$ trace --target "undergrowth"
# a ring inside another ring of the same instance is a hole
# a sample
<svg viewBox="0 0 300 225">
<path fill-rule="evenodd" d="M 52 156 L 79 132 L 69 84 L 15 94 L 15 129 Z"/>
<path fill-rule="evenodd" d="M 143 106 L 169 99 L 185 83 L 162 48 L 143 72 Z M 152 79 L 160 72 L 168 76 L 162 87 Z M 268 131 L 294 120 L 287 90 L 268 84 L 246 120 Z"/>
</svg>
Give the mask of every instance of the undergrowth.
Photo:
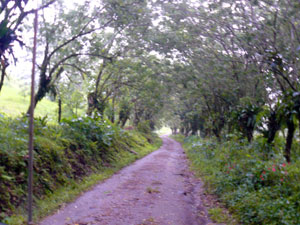
<svg viewBox="0 0 300 225">
<path fill-rule="evenodd" d="M 184 140 L 184 147 L 192 164 L 192 167 L 204 181 L 208 190 L 213 193 L 218 195 L 223 202 L 239 220 L 241 224 L 269 224 L 284 225 L 300 224 L 300 172 L 299 147 L 296 142 L 293 151 L 293 163 L 287 164 L 282 153 L 283 140 L 278 136 L 273 147 L 266 148 L 264 140 L 259 137 L 250 144 L 246 141 L 232 138 L 219 144 L 216 140 L 205 140 L 198 137 L 189 137 Z"/>
<path fill-rule="evenodd" d="M 158 148 L 160 142 L 158 138 L 150 133 L 145 134 L 137 131 L 124 131 L 117 126 L 105 120 L 87 117 L 65 120 L 59 125 L 48 125 L 44 118 L 35 119 L 34 160 L 34 190 L 35 220 L 50 213 L 64 203 L 72 200 L 79 194 L 101 180 L 105 179 L 121 168 L 139 158 Z M 28 122 L 26 117 L 14 119 L 0 115 L 0 220 L 10 225 L 19 224 L 24 224 L 26 218 L 24 210 L 26 201 L 27 190 L 28 132 Z"/>
</svg>

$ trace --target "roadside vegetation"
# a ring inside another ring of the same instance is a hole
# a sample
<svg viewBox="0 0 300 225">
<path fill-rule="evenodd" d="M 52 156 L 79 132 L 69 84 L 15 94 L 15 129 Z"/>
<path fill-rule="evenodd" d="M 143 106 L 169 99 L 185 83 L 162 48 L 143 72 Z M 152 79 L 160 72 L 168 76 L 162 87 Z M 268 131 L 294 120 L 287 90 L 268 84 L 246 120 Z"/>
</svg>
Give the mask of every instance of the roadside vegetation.
<svg viewBox="0 0 300 225">
<path fill-rule="evenodd" d="M 299 203 L 300 193 L 300 164 L 299 155 L 300 147 L 297 143 L 294 148 L 294 154 L 292 155 L 293 163 L 287 163 L 280 148 L 273 148 L 269 153 L 273 157 L 268 157 L 262 152 L 264 139 L 258 136 L 251 144 L 244 140 L 240 140 L 235 137 L 228 138 L 221 143 L 213 139 L 203 139 L 199 137 L 193 136 L 186 138 L 176 136 L 176 139 L 182 141 L 187 154 L 191 162 L 191 167 L 203 180 L 209 192 L 217 195 L 223 203 L 238 220 L 242 224 L 300 224 L 300 207 Z M 279 136 L 276 140 L 277 146 L 284 146 L 284 139 Z"/>
<path fill-rule="evenodd" d="M 36 218 L 44 216 L 51 212 L 65 202 L 71 200 L 82 191 L 99 181 L 107 177 L 126 165 L 158 148 L 161 142 L 159 138 L 150 132 L 151 130 L 146 123 L 140 125 L 136 130 L 126 131 L 111 123 L 110 121 L 99 118 L 83 117 L 75 117 L 71 119 L 65 119 L 58 125 L 48 125 L 45 119 L 39 118 L 35 119 L 34 164 L 34 193 L 37 210 L 35 214 Z M 27 160 L 28 156 L 27 143 L 27 137 L 28 123 L 26 117 L 13 119 L 2 115 L 0 117 L 0 136 L 1 140 L 0 149 L 0 212 L 1 210 L 0 219 L 9 224 L 24 224 L 26 220 L 26 216 L 22 215 L 25 205 L 27 186 Z M 86 178 L 92 175 L 92 178 Z M 10 218 L 13 213 L 15 215 Z"/>
<path fill-rule="evenodd" d="M 173 21 L 179 21 L 169 26 L 170 30 L 177 34 L 173 43 L 185 63 L 177 63 L 177 71 L 173 77 L 174 88 L 172 98 L 168 105 L 169 110 L 168 117 L 171 118 L 168 122 L 174 134 L 180 134 L 186 137 L 184 145 L 194 168 L 203 178 L 210 191 L 218 195 L 223 202 L 237 217 L 241 224 L 299 224 L 300 213 L 299 202 L 300 196 L 299 175 L 300 169 L 299 164 L 300 152 L 299 148 L 300 102 L 299 70 L 300 66 L 300 44 L 299 33 L 300 29 L 299 2 L 293 1 L 232 1 L 214 1 L 197 7 L 190 5 L 185 7 L 181 5 L 168 8 L 168 12 L 177 9 L 181 16 L 173 14 Z"/>
</svg>

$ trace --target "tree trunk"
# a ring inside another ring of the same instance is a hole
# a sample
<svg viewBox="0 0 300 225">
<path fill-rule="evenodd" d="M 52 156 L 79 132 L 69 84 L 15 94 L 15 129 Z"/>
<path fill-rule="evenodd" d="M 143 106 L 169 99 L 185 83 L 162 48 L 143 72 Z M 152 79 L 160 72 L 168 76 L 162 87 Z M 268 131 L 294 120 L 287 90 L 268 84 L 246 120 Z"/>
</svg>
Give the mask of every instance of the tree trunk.
<svg viewBox="0 0 300 225">
<path fill-rule="evenodd" d="M 5 62 L 2 62 L 1 76 L 0 83 L 0 93 L 1 91 L 4 83 L 4 79 L 6 74 L 6 70 L 7 64 L 6 66 Z"/>
<path fill-rule="evenodd" d="M 198 128 L 192 124 L 191 125 L 192 130 L 191 128 L 192 131 L 191 134 L 194 135 L 198 134 L 197 133 Z"/>
<path fill-rule="evenodd" d="M 156 130 L 155 129 L 155 122 L 152 120 L 150 120 L 149 123 L 149 125 L 152 131 Z"/>
<path fill-rule="evenodd" d="M 285 151 L 284 155 L 288 163 L 289 162 L 291 161 L 291 149 L 294 135 L 295 129 L 295 125 L 291 117 L 287 122 L 288 133 L 286 139 Z"/>
<path fill-rule="evenodd" d="M 129 118 L 130 114 L 130 110 L 131 111 L 127 104 L 123 104 L 125 105 L 121 105 L 121 108 L 119 112 L 119 118 L 118 125 L 119 123 L 122 128 L 124 127 L 126 123 Z"/>
<path fill-rule="evenodd" d="M 299 135 L 300 133 L 300 113 L 299 111 L 297 115 L 298 119 L 298 123 L 299 129 Z"/>
<path fill-rule="evenodd" d="M 61 98 L 59 98 L 58 103 L 58 123 L 62 122 L 61 121 L 62 109 L 62 103 Z"/>
<path fill-rule="evenodd" d="M 213 129 L 213 132 L 216 137 L 219 143 L 220 141 L 221 143 L 221 138 L 219 129 Z"/>
<path fill-rule="evenodd" d="M 135 106 L 134 119 L 134 126 L 137 127 L 141 120 L 143 113 L 143 111 L 142 111 Z"/>
<path fill-rule="evenodd" d="M 128 119 L 128 117 L 127 117 L 123 119 L 121 123 L 121 124 L 122 129 L 125 125 Z"/>
<path fill-rule="evenodd" d="M 113 96 L 112 105 L 112 109 L 111 122 L 114 123 L 115 121 L 115 95 Z"/>
<path fill-rule="evenodd" d="M 186 138 L 189 134 L 191 130 L 188 125 L 185 127 L 185 131 L 184 135 Z"/>
<path fill-rule="evenodd" d="M 275 112 L 271 112 L 271 114 L 269 118 L 268 131 L 267 143 L 270 144 L 274 141 L 276 134 L 280 128 L 280 121 L 278 121 L 277 117 L 277 113 Z"/>
<path fill-rule="evenodd" d="M 95 105 L 98 104 L 97 100 L 95 96 L 96 96 L 94 92 L 90 93 L 89 93 L 87 97 L 88 103 L 88 107 L 87 112 L 86 112 L 88 116 L 91 116 L 95 108 Z"/>
<path fill-rule="evenodd" d="M 247 132 L 247 139 L 249 143 L 252 141 L 253 137 L 253 129 L 248 129 Z"/>
<path fill-rule="evenodd" d="M 35 97 L 34 108 L 35 108 L 38 102 L 42 100 L 50 90 L 51 88 L 51 78 L 48 77 L 44 74 L 40 74 L 40 80 L 38 90 L 36 94 L 35 93 Z M 58 77 L 62 74 L 64 70 L 63 67 L 61 67 L 58 72 L 56 76 L 57 77 Z M 27 111 L 27 115 L 29 115 L 30 109 L 30 105 Z M 44 71 L 40 72 L 43 73 L 43 72 Z"/>
<path fill-rule="evenodd" d="M 218 141 L 221 142 L 221 133 L 223 126 L 223 122 L 222 122 L 218 124 L 215 124 L 215 126 L 212 130 Z"/>
<path fill-rule="evenodd" d="M 100 101 L 96 106 L 97 110 L 99 113 L 101 118 L 103 119 L 104 117 L 104 112 L 106 107 L 106 103 L 104 101 Z"/>
<path fill-rule="evenodd" d="M 192 120 L 190 124 L 191 125 L 192 135 L 196 135 L 199 128 L 199 117 L 198 115 L 194 115 Z"/>
<path fill-rule="evenodd" d="M 232 130 L 233 127 L 231 123 L 229 123 L 227 127 L 227 133 L 229 134 L 233 133 L 233 128 Z"/>
</svg>

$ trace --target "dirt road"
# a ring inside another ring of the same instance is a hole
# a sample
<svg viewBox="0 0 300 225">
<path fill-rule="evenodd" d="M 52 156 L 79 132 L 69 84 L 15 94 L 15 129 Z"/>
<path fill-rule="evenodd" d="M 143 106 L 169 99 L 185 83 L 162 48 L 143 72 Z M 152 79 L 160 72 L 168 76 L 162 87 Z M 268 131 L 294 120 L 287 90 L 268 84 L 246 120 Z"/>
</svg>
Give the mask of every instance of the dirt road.
<svg viewBox="0 0 300 225">
<path fill-rule="evenodd" d="M 109 179 L 97 185 L 90 191 L 84 194 L 75 201 L 51 216 L 40 222 L 40 225 L 92 225 L 96 224 L 103 225 L 177 225 L 183 225 L 212 224 L 207 217 L 207 213 L 201 202 L 201 182 L 196 180 L 188 170 L 187 161 L 184 152 L 179 143 L 167 137 L 163 137 L 163 144 L 160 149 L 120 171 Z"/>
</svg>

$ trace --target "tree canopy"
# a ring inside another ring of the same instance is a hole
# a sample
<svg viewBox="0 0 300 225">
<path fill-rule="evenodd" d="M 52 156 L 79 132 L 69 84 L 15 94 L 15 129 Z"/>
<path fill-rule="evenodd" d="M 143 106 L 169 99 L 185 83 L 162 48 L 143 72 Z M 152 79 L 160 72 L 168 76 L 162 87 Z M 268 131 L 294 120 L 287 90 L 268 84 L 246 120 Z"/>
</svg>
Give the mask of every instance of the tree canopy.
<svg viewBox="0 0 300 225">
<path fill-rule="evenodd" d="M 263 0 L 259 1 L 200 1 L 130 0 L 126 1 L 112 0 L 105 0 L 94 2 L 86 1 L 74 4 L 71 8 L 67 6 L 68 2 L 60 1 L 46 3 L 40 10 L 39 35 L 39 58 L 38 62 L 39 84 L 35 96 L 36 105 L 43 97 L 52 96 L 52 100 L 56 100 L 63 109 L 59 118 L 84 112 L 88 115 L 106 117 L 122 126 L 129 124 L 136 126 L 142 121 L 148 121 L 153 129 L 163 124 L 169 125 L 174 132 L 180 131 L 186 135 L 214 136 L 219 140 L 233 133 L 251 142 L 256 134 L 263 136 L 270 145 L 279 131 L 286 137 L 285 156 L 289 162 L 292 143 L 300 118 L 299 70 L 300 40 L 300 18 L 299 13 L 300 5 L 298 1 Z M 22 41 L 22 30 L 17 37 L 15 31 L 22 26 L 23 18 L 28 14 L 23 10 L 28 1 L 18 1 L 20 4 L 5 4 L 11 1 L 3 1 L 1 14 L 6 15 L 1 23 L 1 68 L 5 71 L 7 58 L 13 49 L 11 44 L 16 40 Z M 49 9 L 53 15 L 49 18 Z M 4 79 L 3 71 L 1 86 Z"/>
</svg>

